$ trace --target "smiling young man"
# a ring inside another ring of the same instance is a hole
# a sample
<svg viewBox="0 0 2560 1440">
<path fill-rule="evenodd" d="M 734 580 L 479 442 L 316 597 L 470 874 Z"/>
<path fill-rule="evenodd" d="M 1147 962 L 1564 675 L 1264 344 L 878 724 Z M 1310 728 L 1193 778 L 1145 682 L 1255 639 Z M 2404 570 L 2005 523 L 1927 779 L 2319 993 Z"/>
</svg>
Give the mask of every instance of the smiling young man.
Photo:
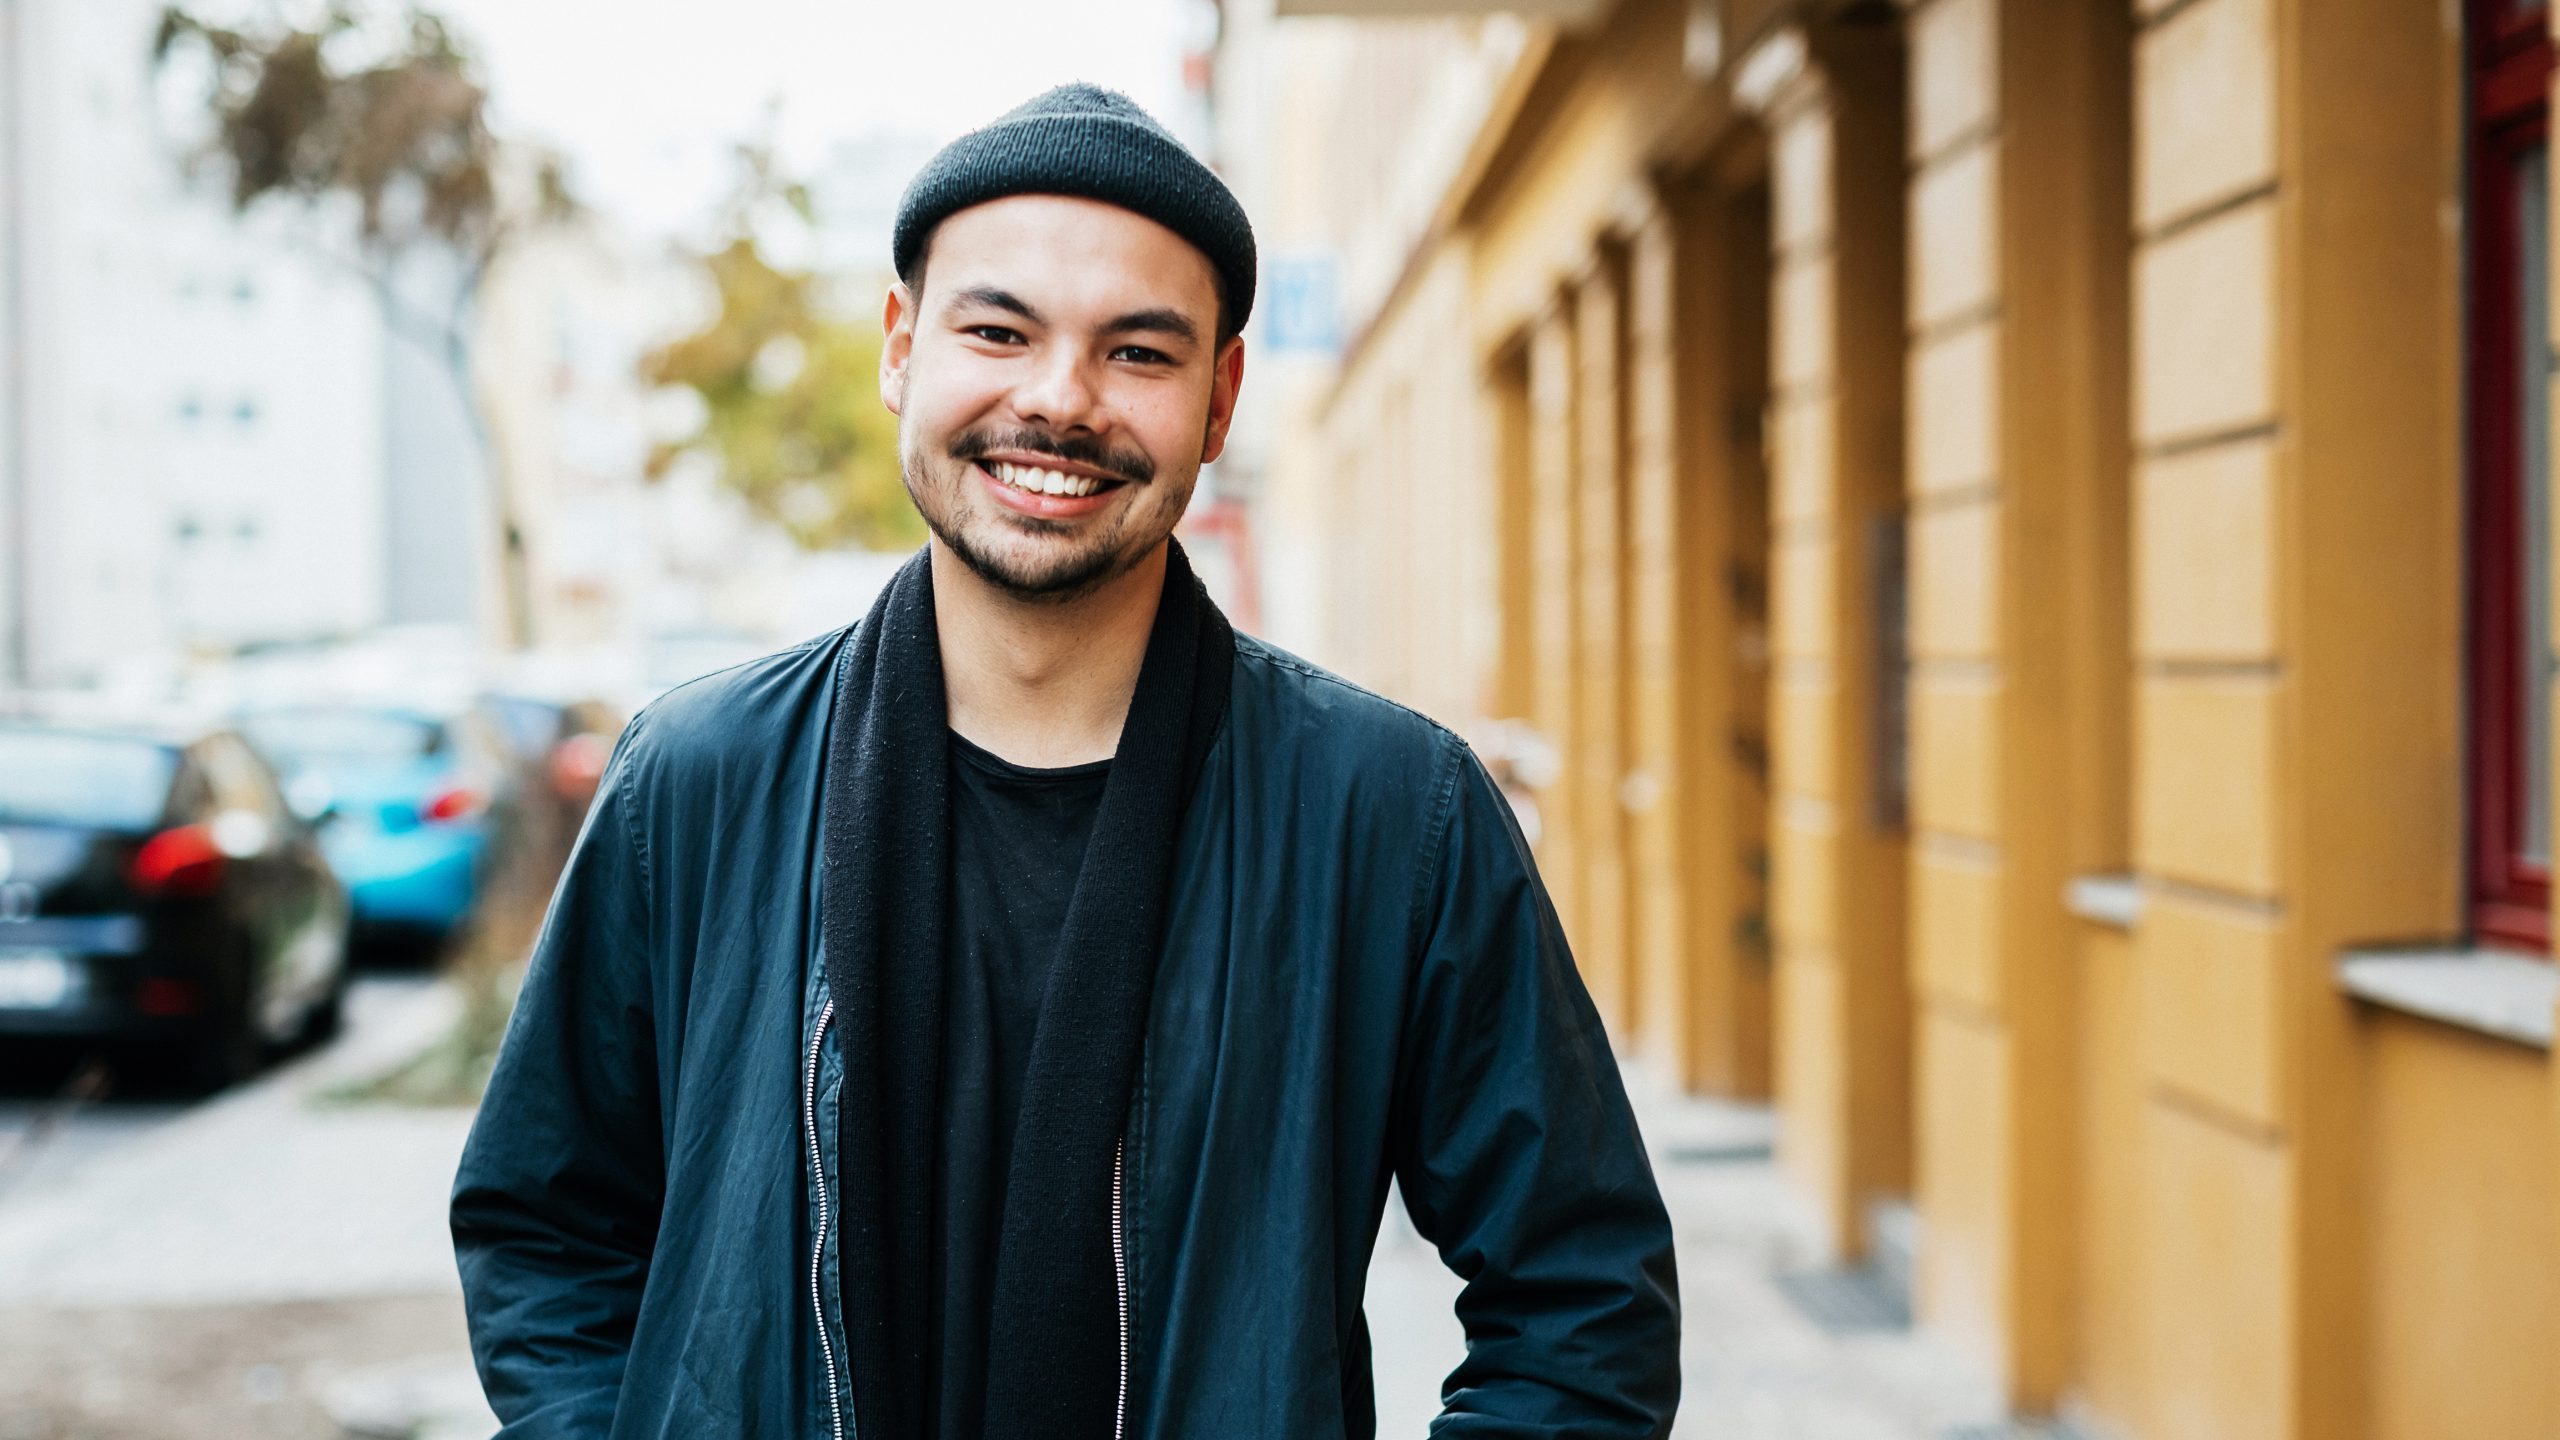
<svg viewBox="0 0 2560 1440">
<path fill-rule="evenodd" d="M 1603 1036 L 1511 815 L 1464 744 L 1427 721 L 1230 630 L 1170 537 L 1238 402 L 1255 263 L 1250 226 L 1227 189 L 1124 96 L 1069 85 L 950 145 L 910 185 L 897 222 L 880 389 L 900 421 L 902 472 L 933 537 L 856 626 L 673 690 L 625 735 L 547 919 L 457 1182 L 451 1213 L 479 1369 L 506 1436 L 816 1436 L 927 1440 L 1369 1436 L 1375 1425 L 1361 1289 L 1390 1182 L 1459 1276 L 1467 1348 L 1434 1433 L 1503 1437 L 1664 1435 L 1677 1397 L 1677 1317 L 1669 1227 Z"/>
</svg>

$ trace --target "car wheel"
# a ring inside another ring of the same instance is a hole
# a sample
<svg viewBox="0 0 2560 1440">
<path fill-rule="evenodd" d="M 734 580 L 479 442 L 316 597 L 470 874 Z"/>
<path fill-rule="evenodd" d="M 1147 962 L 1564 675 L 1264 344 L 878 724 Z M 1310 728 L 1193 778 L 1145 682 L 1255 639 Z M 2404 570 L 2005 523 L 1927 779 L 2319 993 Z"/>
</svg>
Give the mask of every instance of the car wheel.
<svg viewBox="0 0 2560 1440">
<path fill-rule="evenodd" d="M 264 1046 L 244 1016 L 209 1026 L 190 1041 L 179 1063 L 179 1082 L 186 1091 L 201 1095 L 217 1092 L 253 1075 L 264 1057 Z"/>
<path fill-rule="evenodd" d="M 250 990 L 249 965 L 245 962 L 223 987 L 217 1002 L 205 1016 L 201 1027 L 190 1036 L 176 1059 L 178 1084 L 194 1094 L 210 1094 L 254 1075 L 265 1057 L 266 1045 L 258 1030 Z"/>
<path fill-rule="evenodd" d="M 335 1038 L 343 1027 L 345 1001 L 349 983 L 343 962 L 340 969 L 320 998 L 311 1005 L 295 1038 L 297 1048 L 315 1048 Z"/>
</svg>

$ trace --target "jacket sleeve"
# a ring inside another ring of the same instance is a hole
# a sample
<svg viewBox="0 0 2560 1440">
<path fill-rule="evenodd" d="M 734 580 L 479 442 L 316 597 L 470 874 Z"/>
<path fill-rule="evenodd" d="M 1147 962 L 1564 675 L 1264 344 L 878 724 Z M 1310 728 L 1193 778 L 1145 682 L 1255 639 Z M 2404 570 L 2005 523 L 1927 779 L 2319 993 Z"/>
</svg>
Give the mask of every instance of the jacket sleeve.
<svg viewBox="0 0 2560 1440">
<path fill-rule="evenodd" d="M 650 879 L 630 792 L 640 720 L 618 748 L 554 895 L 457 1175 L 450 1213 L 475 1362 L 505 1440 L 604 1435 L 610 1429 L 657 1230 L 664 1179 L 650 980 Z"/>
<path fill-rule="evenodd" d="M 1509 808 L 1472 754 L 1455 742 L 1444 780 L 1447 817 L 1418 902 L 1423 938 L 1399 1083 L 1397 1181 L 1416 1226 L 1464 1283 L 1457 1304 L 1468 1356 L 1443 1384 L 1444 1408 L 1431 1433 L 1447 1437 L 1650 1437 L 1668 1434 L 1679 1391 L 1679 1322 L 1671 1229 L 1608 1043 Z"/>
</svg>

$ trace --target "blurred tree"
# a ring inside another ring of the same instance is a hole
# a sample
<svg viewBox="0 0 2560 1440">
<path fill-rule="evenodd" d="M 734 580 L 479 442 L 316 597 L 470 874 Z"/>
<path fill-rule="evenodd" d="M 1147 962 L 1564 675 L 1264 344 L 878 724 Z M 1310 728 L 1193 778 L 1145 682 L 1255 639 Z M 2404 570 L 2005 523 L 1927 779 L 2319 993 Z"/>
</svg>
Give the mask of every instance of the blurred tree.
<svg viewBox="0 0 2560 1440">
<path fill-rule="evenodd" d="M 228 169 L 235 208 L 243 212 L 273 196 L 316 208 L 352 200 L 357 212 L 358 268 L 378 300 L 388 326 L 441 358 L 489 468 L 509 634 L 518 645 L 531 643 L 529 579 L 518 505 L 472 373 L 471 319 L 484 280 L 513 244 L 532 228 L 564 221 L 578 212 L 556 156 L 536 156 L 527 201 L 502 205 L 497 142 L 485 122 L 487 94 L 464 47 L 446 21 L 418 7 L 391 12 L 345 0 L 332 0 L 308 29 L 274 18 L 243 28 L 216 24 L 175 5 L 162 11 L 153 57 L 164 67 L 181 50 L 200 51 L 210 62 L 205 97 L 214 131 L 198 158 Z M 452 256 L 457 274 L 450 285 L 403 284 L 403 262 L 430 247 Z"/>
<path fill-rule="evenodd" d="M 807 226 L 814 219 L 808 189 L 779 175 L 769 144 L 740 147 L 740 181 L 726 208 L 720 240 L 693 255 L 716 300 L 716 310 L 700 328 L 645 355 L 640 372 L 649 383 L 691 390 L 703 404 L 695 433 L 656 447 L 649 471 L 661 476 L 686 454 L 707 456 L 723 484 L 742 496 L 756 514 L 782 525 L 802 546 L 814 549 L 852 544 L 874 549 L 909 549 L 923 542 L 925 531 L 901 483 L 896 419 L 878 400 L 877 372 L 882 340 L 877 322 L 843 315 L 830 305 L 826 280 L 812 272 L 778 264 L 768 255 L 759 231 L 780 210 Z"/>
</svg>

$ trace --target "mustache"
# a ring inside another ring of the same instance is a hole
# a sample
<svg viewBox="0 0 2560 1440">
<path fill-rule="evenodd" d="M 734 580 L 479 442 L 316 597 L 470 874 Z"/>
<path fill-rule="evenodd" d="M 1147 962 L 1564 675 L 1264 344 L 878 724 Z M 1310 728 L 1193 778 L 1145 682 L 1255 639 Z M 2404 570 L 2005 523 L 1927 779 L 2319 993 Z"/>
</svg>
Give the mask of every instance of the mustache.
<svg viewBox="0 0 2560 1440">
<path fill-rule="evenodd" d="M 1003 431 L 978 429 L 965 432 L 950 443 L 950 455 L 960 461 L 975 461 L 997 450 L 1037 453 L 1102 470 L 1114 478 L 1142 485 L 1152 480 L 1155 470 L 1153 462 L 1140 451 L 1113 449 L 1090 437 L 1057 437 L 1036 429 L 1020 428 Z"/>
</svg>

